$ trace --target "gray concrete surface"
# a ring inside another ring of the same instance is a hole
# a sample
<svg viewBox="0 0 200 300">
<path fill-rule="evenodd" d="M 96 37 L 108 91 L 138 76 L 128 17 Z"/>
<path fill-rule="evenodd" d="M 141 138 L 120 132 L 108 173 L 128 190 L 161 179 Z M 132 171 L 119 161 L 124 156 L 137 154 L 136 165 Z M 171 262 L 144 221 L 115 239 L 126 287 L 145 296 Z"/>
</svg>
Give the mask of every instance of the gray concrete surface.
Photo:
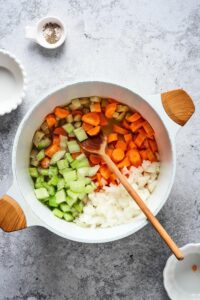
<svg viewBox="0 0 200 300">
<path fill-rule="evenodd" d="M 29 83 L 24 103 L 15 111 L 0 118 L 0 179 L 1 193 L 12 183 L 11 162 L 11 152 L 14 136 L 21 119 L 30 107 L 47 93 L 61 84 L 90 79 L 105 80 L 130 86 L 135 90 L 151 94 L 180 87 L 188 91 L 196 103 L 196 114 L 180 132 L 177 137 L 177 169 L 175 182 L 170 197 L 158 216 L 160 220 L 179 245 L 200 241 L 200 204 L 199 200 L 200 158 L 200 132 L 199 88 L 200 84 L 200 4 L 198 0 L 174 1 L 157 0 L 153 1 L 109 0 L 105 1 L 79 0 L 60 1 L 34 0 L 25 1 L 0 0 L 0 48 L 4 48 L 13 53 L 21 60 L 27 72 Z M 0 231 L 0 299 L 26 299 L 30 300 L 41 299 L 59 300 L 66 299 L 74 300 L 113 299 L 140 300 L 144 299 L 163 300 L 168 298 L 163 286 L 162 271 L 170 252 L 149 225 L 136 234 L 120 241 L 99 245 L 86 245 L 65 240 L 42 228 L 37 227 L 9 234 Z M 68 29 L 67 42 L 60 49 L 49 51 L 43 49 L 24 38 L 24 26 L 34 24 L 39 18 L 48 14 L 59 15 L 64 21 Z"/>
</svg>

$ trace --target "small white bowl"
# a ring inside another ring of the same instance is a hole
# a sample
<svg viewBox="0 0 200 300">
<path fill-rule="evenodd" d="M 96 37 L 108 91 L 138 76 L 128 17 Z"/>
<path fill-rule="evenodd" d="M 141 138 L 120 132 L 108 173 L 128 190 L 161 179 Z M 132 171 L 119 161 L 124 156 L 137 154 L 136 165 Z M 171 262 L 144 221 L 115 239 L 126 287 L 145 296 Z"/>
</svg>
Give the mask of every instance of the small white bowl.
<svg viewBox="0 0 200 300">
<path fill-rule="evenodd" d="M 0 116 L 5 115 L 3 114 L 8 113 L 17 108 L 17 106 L 21 104 L 25 94 L 26 82 L 26 77 L 24 69 L 19 61 L 12 55 L 8 52 L 0 48 Z"/>
<path fill-rule="evenodd" d="M 25 29 L 26 33 L 26 38 L 33 40 L 41 46 L 48 49 L 54 49 L 60 46 L 64 43 L 66 36 L 66 31 L 63 23 L 60 18 L 51 16 L 50 16 L 40 19 L 36 25 L 32 27 L 31 26 L 27 26 Z M 54 23 L 58 24 L 61 28 L 62 33 L 60 38 L 57 42 L 52 44 L 47 42 L 43 34 L 43 27 L 49 23 Z"/>
<path fill-rule="evenodd" d="M 168 260 L 165 267 L 163 272 L 164 280 L 164 286 L 171 300 L 196 300 L 200 299 L 200 244 L 188 244 L 181 248 L 185 256 L 184 261 L 178 261 L 173 254 Z"/>
</svg>

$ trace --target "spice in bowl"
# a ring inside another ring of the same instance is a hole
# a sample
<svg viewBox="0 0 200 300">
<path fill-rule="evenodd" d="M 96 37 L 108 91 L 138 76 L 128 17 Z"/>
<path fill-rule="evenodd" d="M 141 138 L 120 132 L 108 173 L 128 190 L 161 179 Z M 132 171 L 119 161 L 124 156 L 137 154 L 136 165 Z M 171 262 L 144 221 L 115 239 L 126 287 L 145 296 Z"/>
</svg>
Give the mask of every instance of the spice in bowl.
<svg viewBox="0 0 200 300">
<path fill-rule="evenodd" d="M 62 31 L 61 27 L 57 23 L 53 23 L 49 22 L 44 25 L 42 31 L 43 31 L 43 35 L 45 39 L 49 44 L 53 44 L 57 43 L 60 39 L 62 35 Z"/>
</svg>

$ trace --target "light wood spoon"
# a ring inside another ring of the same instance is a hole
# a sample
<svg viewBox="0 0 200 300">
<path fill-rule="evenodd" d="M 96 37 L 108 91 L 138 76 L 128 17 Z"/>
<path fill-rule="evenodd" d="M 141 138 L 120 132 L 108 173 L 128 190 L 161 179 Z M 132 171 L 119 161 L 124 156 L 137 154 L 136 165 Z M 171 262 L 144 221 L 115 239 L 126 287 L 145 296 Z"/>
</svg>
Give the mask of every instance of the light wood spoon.
<svg viewBox="0 0 200 300">
<path fill-rule="evenodd" d="M 111 159 L 105 152 L 107 144 L 107 140 L 106 137 L 101 134 L 94 138 L 90 138 L 82 142 L 81 145 L 84 150 L 90 153 L 94 153 L 100 155 L 106 163 L 110 170 L 115 174 L 127 191 L 137 204 L 150 222 L 174 254 L 178 260 L 182 260 L 184 259 L 184 255 L 163 227 L 158 220 L 152 213 L 144 202 L 138 194 L 129 183 L 125 176 L 123 175 Z"/>
</svg>

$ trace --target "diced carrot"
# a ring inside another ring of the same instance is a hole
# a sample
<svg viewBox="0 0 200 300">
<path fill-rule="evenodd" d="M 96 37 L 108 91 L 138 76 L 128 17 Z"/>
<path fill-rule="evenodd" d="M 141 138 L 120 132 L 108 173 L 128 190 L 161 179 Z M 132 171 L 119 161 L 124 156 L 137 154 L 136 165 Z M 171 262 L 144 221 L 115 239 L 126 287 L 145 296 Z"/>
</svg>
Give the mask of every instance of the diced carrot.
<svg viewBox="0 0 200 300">
<path fill-rule="evenodd" d="M 128 151 L 128 156 L 130 161 L 132 165 L 136 167 L 140 166 L 142 162 L 139 151 L 136 149 L 132 149 Z"/>
<path fill-rule="evenodd" d="M 101 189 L 101 187 L 99 185 L 95 190 L 95 192 L 99 192 Z"/>
<path fill-rule="evenodd" d="M 128 149 L 130 150 L 131 149 L 137 149 L 137 147 L 133 140 L 131 140 L 128 145 Z"/>
<path fill-rule="evenodd" d="M 109 178 L 111 183 L 114 184 L 116 184 L 116 176 L 113 172 L 110 176 L 110 178 Z"/>
<path fill-rule="evenodd" d="M 113 131 L 115 132 L 123 135 L 128 133 L 129 132 L 125 129 L 115 124 L 113 126 Z"/>
<path fill-rule="evenodd" d="M 117 133 L 110 133 L 108 136 L 108 143 L 110 143 L 118 140 L 118 136 Z"/>
<path fill-rule="evenodd" d="M 102 166 L 101 166 L 99 170 L 100 173 L 102 177 L 106 179 L 106 180 L 109 179 L 109 178 L 111 174 L 111 172 L 106 165 Z"/>
<path fill-rule="evenodd" d="M 82 114 L 83 114 L 81 110 L 74 110 L 70 113 L 74 116 L 78 115 L 82 116 Z"/>
<path fill-rule="evenodd" d="M 144 130 L 142 131 L 140 131 L 137 136 L 135 140 L 134 139 L 135 144 L 139 147 L 141 147 L 142 144 L 146 138 L 146 134 Z"/>
<path fill-rule="evenodd" d="M 118 140 L 115 146 L 117 148 L 119 148 L 123 150 L 124 151 L 126 151 L 127 147 L 127 145 L 123 140 L 119 140 L 119 142 Z"/>
<path fill-rule="evenodd" d="M 149 144 L 148 139 L 145 139 L 141 146 L 140 145 L 140 149 L 148 149 L 149 148 Z"/>
<path fill-rule="evenodd" d="M 54 110 L 55 115 L 59 118 L 61 119 L 65 118 L 69 115 L 69 111 L 61 107 L 56 107 Z"/>
<path fill-rule="evenodd" d="M 48 157 L 44 157 L 41 161 L 40 163 L 41 167 L 46 169 L 47 168 L 48 168 L 50 163 L 50 159 Z"/>
<path fill-rule="evenodd" d="M 57 135 L 60 135 L 67 136 L 67 134 L 65 130 L 61 127 L 58 127 L 54 129 L 53 133 Z"/>
<path fill-rule="evenodd" d="M 49 128 L 52 128 L 55 124 L 56 126 L 57 121 L 56 123 L 56 119 L 54 115 L 55 114 L 51 114 L 47 115 L 45 119 Z"/>
<path fill-rule="evenodd" d="M 152 151 L 154 153 L 158 151 L 158 149 L 156 141 L 154 140 L 149 139 L 149 144 Z"/>
<path fill-rule="evenodd" d="M 92 103 L 90 106 L 91 113 L 92 112 L 97 112 L 97 113 L 101 112 L 101 106 L 99 102 L 95 103 Z"/>
<path fill-rule="evenodd" d="M 99 114 L 100 120 L 100 125 L 102 126 L 106 126 L 108 124 L 108 120 L 106 118 L 103 113 L 101 113 Z"/>
<path fill-rule="evenodd" d="M 60 149 L 59 145 L 55 144 L 50 145 L 48 148 L 45 149 L 45 155 L 46 155 L 51 158 L 56 152 L 60 150 Z"/>
<path fill-rule="evenodd" d="M 130 130 L 130 126 L 128 122 L 124 119 L 122 122 L 123 127 L 129 130 Z"/>
<path fill-rule="evenodd" d="M 111 103 L 107 105 L 105 109 L 105 115 L 108 119 L 112 118 L 113 115 L 117 108 L 117 103 Z"/>
<path fill-rule="evenodd" d="M 107 146 L 106 152 L 108 156 L 109 154 L 110 158 L 112 155 L 113 149 L 112 149 L 108 147 Z"/>
<path fill-rule="evenodd" d="M 152 162 L 158 161 L 157 160 L 157 159 L 154 153 L 149 149 L 147 151 L 148 159 Z"/>
<path fill-rule="evenodd" d="M 125 154 L 123 150 L 119 148 L 115 148 L 117 149 L 114 149 L 112 153 L 112 157 L 113 161 L 117 163 L 118 162 L 122 161 L 125 155 Z"/>
<path fill-rule="evenodd" d="M 137 113 L 135 113 L 125 119 L 130 122 L 134 122 L 140 119 L 141 117 L 141 115 L 140 114 L 136 112 Z"/>
<path fill-rule="evenodd" d="M 149 137 L 153 136 L 154 135 L 154 131 L 150 124 L 146 121 L 144 121 L 142 125 L 145 131 Z"/>
<path fill-rule="evenodd" d="M 102 188 L 102 184 L 101 179 L 102 177 L 99 171 L 96 175 L 97 176 L 97 180 L 100 188 L 101 186 Z"/>
<path fill-rule="evenodd" d="M 86 123 L 94 126 L 98 126 L 100 123 L 100 118 L 98 114 L 93 112 L 89 112 L 82 116 L 82 120 Z"/>
<path fill-rule="evenodd" d="M 131 122 L 130 128 L 132 132 L 135 132 L 143 126 L 144 120 L 142 119 L 140 119 L 136 121 L 132 123 Z"/>
<path fill-rule="evenodd" d="M 55 135 L 53 137 L 52 144 L 60 145 L 60 140 L 59 136 Z"/>
<path fill-rule="evenodd" d="M 93 128 L 93 126 L 84 122 L 82 124 L 83 129 L 87 132 L 89 130 Z"/>
<path fill-rule="evenodd" d="M 87 134 L 91 136 L 95 136 L 95 135 L 99 134 L 101 127 L 99 126 L 95 126 L 97 127 L 94 127 L 87 131 Z"/>
<path fill-rule="evenodd" d="M 99 155 L 91 154 L 89 156 L 89 161 L 90 159 L 91 163 L 95 165 L 101 163 L 101 157 Z"/>
<path fill-rule="evenodd" d="M 138 152 L 140 153 L 140 155 L 143 160 L 148 160 L 148 155 L 147 150 L 142 150 Z"/>
<path fill-rule="evenodd" d="M 117 164 L 118 168 L 120 168 L 120 169 L 124 167 L 129 167 L 130 165 L 130 161 L 127 155 L 121 162 Z"/>
<path fill-rule="evenodd" d="M 95 173 L 95 175 L 91 177 L 90 176 L 91 180 L 95 181 L 97 179 L 97 175 Z"/>
<path fill-rule="evenodd" d="M 126 134 L 125 133 L 124 138 L 127 144 L 132 140 L 132 134 Z"/>
</svg>

